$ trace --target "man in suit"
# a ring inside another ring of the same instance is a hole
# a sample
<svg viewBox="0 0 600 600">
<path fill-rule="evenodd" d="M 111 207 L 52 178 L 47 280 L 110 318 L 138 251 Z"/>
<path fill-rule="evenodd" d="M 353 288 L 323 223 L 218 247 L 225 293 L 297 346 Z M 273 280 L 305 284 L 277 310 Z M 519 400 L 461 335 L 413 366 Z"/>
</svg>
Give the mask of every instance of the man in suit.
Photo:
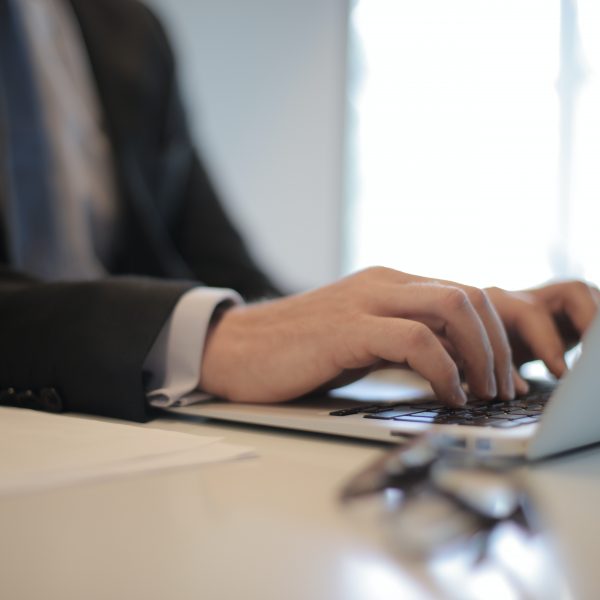
<svg viewBox="0 0 600 600">
<path fill-rule="evenodd" d="M 236 401 L 277 402 L 358 377 L 385 363 L 407 364 L 428 378 L 439 397 L 452 405 L 464 403 L 460 372 L 478 396 L 510 398 L 527 389 L 512 363 L 541 357 L 556 376 L 564 373 L 564 351 L 587 329 L 597 310 L 598 291 L 580 282 L 561 283 L 526 292 L 485 291 L 381 268 L 371 269 L 306 294 L 246 305 L 241 300 L 278 296 L 277 288 L 257 266 L 223 210 L 191 142 L 177 90 L 174 61 L 161 25 L 137 0 L 0 0 L 0 207 L 3 220 L 0 239 L 0 403 L 52 410 L 73 410 L 142 421 L 149 417 L 148 404 L 166 405 L 185 401 L 186 393 L 196 388 Z"/>
</svg>

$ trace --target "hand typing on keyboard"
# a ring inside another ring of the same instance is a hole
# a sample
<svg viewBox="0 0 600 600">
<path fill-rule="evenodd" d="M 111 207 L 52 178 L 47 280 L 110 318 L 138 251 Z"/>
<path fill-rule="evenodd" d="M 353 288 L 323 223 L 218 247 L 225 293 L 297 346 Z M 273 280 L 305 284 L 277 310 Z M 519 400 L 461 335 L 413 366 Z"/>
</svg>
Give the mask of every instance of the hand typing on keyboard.
<svg viewBox="0 0 600 600">
<path fill-rule="evenodd" d="M 537 422 L 555 386 L 548 383 L 533 382 L 533 387 L 524 395 L 511 401 L 496 400 L 486 401 L 471 397 L 465 407 L 451 407 L 430 402 L 406 402 L 375 404 L 360 404 L 333 411 L 329 415 L 337 417 L 358 416 L 369 419 L 430 424 L 485 426 L 506 429 Z"/>
<path fill-rule="evenodd" d="M 202 390 L 231 400 L 243 402 L 279 402 L 352 381 L 378 368 L 391 365 L 409 366 L 428 380 L 441 403 L 461 407 L 467 400 L 461 384 L 463 376 L 475 397 L 489 401 L 495 398 L 507 401 L 528 391 L 513 363 L 540 357 L 555 375 L 560 376 L 565 371 L 563 353 L 589 326 L 598 308 L 599 290 L 581 282 L 563 282 L 528 291 L 510 292 L 496 288 L 483 290 L 451 282 L 424 278 L 377 266 L 317 290 L 277 300 L 228 309 L 214 325 L 207 339 L 201 371 Z"/>
</svg>

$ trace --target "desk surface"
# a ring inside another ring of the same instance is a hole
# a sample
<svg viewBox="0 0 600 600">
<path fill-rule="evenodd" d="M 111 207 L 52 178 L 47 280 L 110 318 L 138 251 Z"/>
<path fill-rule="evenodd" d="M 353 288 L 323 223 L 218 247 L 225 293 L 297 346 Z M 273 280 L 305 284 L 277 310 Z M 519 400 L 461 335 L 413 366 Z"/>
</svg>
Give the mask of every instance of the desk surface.
<svg viewBox="0 0 600 600">
<path fill-rule="evenodd" d="M 62 488 L 25 496 L 0 499 L 0 597 L 8 599 L 154 598 L 362 600 L 439 597 L 439 589 L 431 584 L 427 565 L 401 559 L 392 549 L 382 523 L 353 509 L 342 509 L 337 500 L 338 490 L 351 474 L 378 456 L 382 447 L 375 444 L 241 426 L 165 417 L 146 425 L 191 433 L 223 436 L 226 441 L 255 447 L 261 457 L 235 462 L 175 470 Z M 600 549 L 600 519 L 596 518 L 600 499 L 600 449 L 596 449 L 561 459 L 526 472 L 547 515 L 547 523 L 575 598 L 594 598 L 600 583 L 595 557 Z"/>
</svg>

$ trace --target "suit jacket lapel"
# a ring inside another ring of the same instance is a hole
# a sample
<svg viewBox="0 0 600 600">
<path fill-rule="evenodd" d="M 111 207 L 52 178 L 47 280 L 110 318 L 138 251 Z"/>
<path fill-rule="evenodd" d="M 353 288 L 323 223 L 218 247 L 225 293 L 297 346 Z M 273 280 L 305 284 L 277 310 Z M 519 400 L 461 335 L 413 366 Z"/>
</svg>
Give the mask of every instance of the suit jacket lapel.
<svg viewBox="0 0 600 600">
<path fill-rule="evenodd" d="M 153 71 L 151 52 L 157 51 L 149 35 L 145 10 L 136 4 L 117 0 L 103 0 L 97 3 L 86 0 L 70 0 L 81 28 L 107 124 L 107 131 L 113 147 L 119 186 L 126 214 L 120 256 L 115 269 L 119 271 L 140 272 L 151 275 L 185 278 L 191 277 L 191 273 L 176 250 L 168 234 L 157 205 L 152 177 L 156 169 L 153 164 L 158 160 L 157 151 L 144 139 L 148 131 L 159 126 L 146 115 L 149 105 L 161 101 L 157 95 L 163 91 Z M 127 27 L 127 35 L 114 29 Z"/>
</svg>

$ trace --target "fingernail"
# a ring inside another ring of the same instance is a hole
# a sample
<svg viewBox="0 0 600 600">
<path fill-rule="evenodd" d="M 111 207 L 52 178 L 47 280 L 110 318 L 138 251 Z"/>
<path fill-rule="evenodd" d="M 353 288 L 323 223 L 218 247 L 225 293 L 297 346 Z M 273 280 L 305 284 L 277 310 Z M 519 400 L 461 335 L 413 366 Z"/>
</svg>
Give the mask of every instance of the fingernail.
<svg viewBox="0 0 600 600">
<path fill-rule="evenodd" d="M 563 355 L 557 357 L 552 361 L 554 374 L 560 377 L 565 374 L 568 369 Z"/>
<path fill-rule="evenodd" d="M 529 391 L 529 385 L 521 376 L 517 374 L 515 378 L 515 385 L 518 395 L 524 395 L 528 393 Z"/>
<path fill-rule="evenodd" d="M 505 381 L 505 390 L 509 400 L 514 399 L 515 395 L 515 385 L 513 379 L 512 372 L 510 372 L 506 380 Z"/>
<path fill-rule="evenodd" d="M 452 399 L 452 403 L 457 406 L 464 406 L 467 402 L 467 398 L 465 393 L 463 389 L 459 388 L 457 392 L 453 395 Z"/>
<path fill-rule="evenodd" d="M 493 398 L 496 397 L 497 393 L 497 386 L 496 381 L 494 376 L 491 376 L 488 380 L 487 391 L 489 396 Z"/>
</svg>

